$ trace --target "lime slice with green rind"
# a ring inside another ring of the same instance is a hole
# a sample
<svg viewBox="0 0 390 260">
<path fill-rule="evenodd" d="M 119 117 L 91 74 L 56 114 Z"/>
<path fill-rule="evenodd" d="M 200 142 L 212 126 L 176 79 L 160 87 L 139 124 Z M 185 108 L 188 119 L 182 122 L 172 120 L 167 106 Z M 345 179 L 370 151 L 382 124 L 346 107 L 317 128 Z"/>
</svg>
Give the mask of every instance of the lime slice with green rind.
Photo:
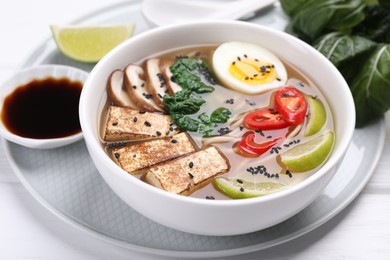
<svg viewBox="0 0 390 260">
<path fill-rule="evenodd" d="M 304 143 L 297 145 L 290 149 L 279 155 L 281 163 L 291 172 L 296 173 L 309 171 L 319 166 L 323 163 L 330 153 L 332 149 L 334 142 L 334 134 L 332 131 L 328 131 L 323 134 L 316 137 Z"/>
<path fill-rule="evenodd" d="M 97 62 L 112 49 L 133 35 L 135 24 L 119 24 L 121 25 L 93 26 L 63 26 L 51 25 L 50 27 L 55 41 L 60 51 L 66 56 L 75 60 L 83 62 Z"/>
<path fill-rule="evenodd" d="M 309 96 L 305 98 L 307 98 L 309 110 L 309 114 L 304 134 L 304 136 L 311 136 L 319 132 L 325 124 L 326 122 L 327 117 L 325 108 L 322 102 L 318 99 L 311 96 Z"/>
<path fill-rule="evenodd" d="M 284 184 L 276 182 L 262 182 L 254 183 L 239 179 L 231 179 L 223 177 L 217 177 L 213 182 L 214 187 L 219 191 L 230 198 L 237 199 L 251 198 L 266 195 L 282 189 L 286 186 Z"/>
</svg>

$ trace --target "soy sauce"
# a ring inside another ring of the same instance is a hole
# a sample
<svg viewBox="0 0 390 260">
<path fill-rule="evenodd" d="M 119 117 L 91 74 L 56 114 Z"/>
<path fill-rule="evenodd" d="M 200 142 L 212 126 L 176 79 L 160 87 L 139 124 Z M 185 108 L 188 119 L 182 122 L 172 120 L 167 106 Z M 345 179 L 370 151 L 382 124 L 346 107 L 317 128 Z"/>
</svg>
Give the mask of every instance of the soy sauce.
<svg viewBox="0 0 390 260">
<path fill-rule="evenodd" d="M 38 139 L 44 139 L 66 137 L 77 133 L 81 131 L 78 110 L 79 100 L 82 88 L 82 83 L 78 81 L 72 81 L 67 78 L 61 78 L 57 79 L 49 77 L 44 79 L 37 79 L 19 87 L 5 98 L 1 114 L 1 119 L 5 127 L 11 132 L 19 136 Z"/>
</svg>

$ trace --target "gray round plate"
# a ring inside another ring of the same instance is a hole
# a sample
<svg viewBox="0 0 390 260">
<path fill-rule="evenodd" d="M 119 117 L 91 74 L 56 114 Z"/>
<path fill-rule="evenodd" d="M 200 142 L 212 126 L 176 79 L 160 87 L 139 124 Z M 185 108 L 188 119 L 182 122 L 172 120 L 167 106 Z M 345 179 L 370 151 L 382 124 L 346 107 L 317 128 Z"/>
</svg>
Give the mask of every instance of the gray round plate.
<svg viewBox="0 0 390 260">
<path fill-rule="evenodd" d="M 83 141 L 62 148 L 47 150 L 37 150 L 26 148 L 4 140 L 5 151 L 13 169 L 23 184 L 33 196 L 47 208 L 62 219 L 102 239 L 120 246 L 143 252 L 176 257 L 210 257 L 240 254 L 264 249 L 288 241 L 304 234 L 325 223 L 351 202 L 359 193 L 371 177 L 384 145 L 385 129 L 384 118 L 369 126 L 355 131 L 352 143 L 342 164 L 335 177 L 320 196 L 310 205 L 298 214 L 282 223 L 267 229 L 245 235 L 220 237 L 195 235 L 174 230 L 151 221 L 128 206 L 112 192 L 101 177 L 92 162 Z M 137 22 L 137 34 L 149 28 L 140 14 L 140 1 L 129 1 L 88 15 L 75 23 L 82 24 L 97 24 Z M 50 38 L 40 45 L 26 61 L 22 67 L 48 63 L 71 65 L 88 71 L 92 69 L 93 65 L 78 63 L 67 58 L 57 51 L 54 41 Z M 278 6 L 262 11 L 248 21 L 267 25 L 282 30 L 288 21 Z"/>
</svg>

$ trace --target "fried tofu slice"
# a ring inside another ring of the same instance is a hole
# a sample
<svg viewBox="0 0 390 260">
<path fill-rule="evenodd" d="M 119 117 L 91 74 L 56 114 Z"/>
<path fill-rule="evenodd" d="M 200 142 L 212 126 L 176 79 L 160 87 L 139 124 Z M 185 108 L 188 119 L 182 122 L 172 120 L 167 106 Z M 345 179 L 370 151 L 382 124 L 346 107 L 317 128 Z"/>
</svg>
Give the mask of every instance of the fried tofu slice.
<svg viewBox="0 0 390 260">
<path fill-rule="evenodd" d="M 174 124 L 172 119 L 169 115 L 165 115 L 142 111 L 135 110 L 128 108 L 113 106 L 109 106 L 105 129 L 103 135 L 103 139 L 108 142 L 132 140 L 169 136 L 173 136 L 179 132 Z"/>
<path fill-rule="evenodd" d="M 192 153 L 197 151 L 197 147 L 187 133 L 183 132 L 173 136 L 172 138 L 162 138 L 135 144 L 118 148 L 113 148 L 112 153 L 113 157 L 124 170 L 131 174 L 140 174 L 145 172 L 150 166 L 177 158 L 177 157 Z"/>
<path fill-rule="evenodd" d="M 183 157 L 157 165 L 151 168 L 143 175 L 142 180 L 154 186 L 169 192 L 179 194 L 188 195 L 198 189 L 203 187 L 212 181 L 215 176 L 228 172 L 230 168 L 230 165 L 226 157 L 215 147 L 211 146 L 211 147 Z"/>
</svg>

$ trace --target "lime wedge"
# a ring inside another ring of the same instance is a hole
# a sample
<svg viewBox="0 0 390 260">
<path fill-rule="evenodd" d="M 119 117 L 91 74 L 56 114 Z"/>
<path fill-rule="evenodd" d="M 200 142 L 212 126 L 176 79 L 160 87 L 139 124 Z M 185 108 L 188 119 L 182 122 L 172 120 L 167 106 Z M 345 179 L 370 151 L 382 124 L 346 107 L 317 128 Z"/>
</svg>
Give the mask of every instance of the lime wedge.
<svg viewBox="0 0 390 260">
<path fill-rule="evenodd" d="M 309 106 L 309 115 L 304 135 L 307 136 L 311 136 L 319 132 L 324 125 L 326 121 L 326 111 L 321 101 L 316 98 L 311 97 L 313 96 L 308 96 L 307 99 Z"/>
<path fill-rule="evenodd" d="M 230 179 L 223 177 L 217 177 L 213 182 L 214 187 L 219 191 L 230 198 L 237 199 L 251 198 L 266 195 L 272 193 L 285 187 L 285 185 L 281 183 L 273 182 L 264 182 L 254 183 L 239 179 Z"/>
<path fill-rule="evenodd" d="M 75 60 L 83 62 L 97 62 L 106 54 L 116 46 L 131 36 L 134 32 L 135 24 L 120 24 L 122 25 L 102 26 L 61 26 L 51 25 L 50 27 L 57 46 L 64 55 Z"/>
<path fill-rule="evenodd" d="M 288 150 L 280 155 L 280 160 L 286 167 L 290 172 L 303 172 L 311 170 L 317 167 L 323 163 L 328 156 L 333 146 L 334 140 L 334 133 L 331 131 L 329 131 L 304 143 L 298 145 Z"/>
</svg>

